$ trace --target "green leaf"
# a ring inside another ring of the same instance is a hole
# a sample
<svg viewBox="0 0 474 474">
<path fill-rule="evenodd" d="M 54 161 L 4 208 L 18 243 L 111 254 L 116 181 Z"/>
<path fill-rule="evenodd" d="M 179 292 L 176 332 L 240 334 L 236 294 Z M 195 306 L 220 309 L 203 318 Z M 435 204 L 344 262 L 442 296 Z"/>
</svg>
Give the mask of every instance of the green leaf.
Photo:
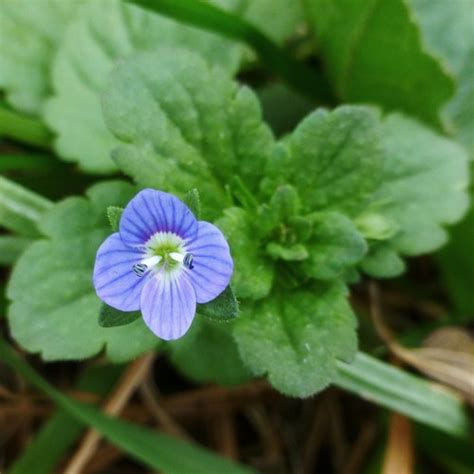
<svg viewBox="0 0 474 474">
<path fill-rule="evenodd" d="M 15 461 L 8 471 L 9 474 L 49 474 L 55 471 L 61 459 L 80 437 L 85 428 L 65 410 L 58 410 L 42 425 L 38 433 L 28 443 L 27 447 Z M 116 365 L 112 366 L 103 366 L 88 368 L 80 378 L 76 388 L 80 392 L 86 392 L 104 396 L 111 390 L 123 367 Z"/>
<path fill-rule="evenodd" d="M 471 1 L 461 1 L 447 2 L 443 0 L 410 0 L 409 2 L 420 25 L 423 34 L 423 38 L 430 49 L 440 57 L 455 77 L 457 82 L 457 91 L 443 112 L 444 123 L 458 141 L 466 147 L 472 157 L 474 157 L 474 83 L 472 79 L 474 75 L 474 35 L 473 6 Z"/>
<path fill-rule="evenodd" d="M 237 346 L 232 334 L 234 325 L 232 321 L 224 323 L 203 318 L 198 315 L 195 319 L 188 333 L 183 337 L 169 344 L 171 355 L 171 360 L 178 370 L 191 379 L 199 383 L 216 383 L 226 385 L 233 385 L 247 382 L 251 377 L 251 373 L 244 365 L 239 354 Z"/>
<path fill-rule="evenodd" d="M 395 277 L 403 273 L 405 269 L 405 263 L 398 255 L 396 251 L 390 248 L 389 244 L 374 242 L 370 246 L 369 252 L 361 263 L 361 269 L 368 275 L 378 278 L 390 278 Z"/>
<path fill-rule="evenodd" d="M 73 18 L 82 2 L 81 0 L 44 0 L 40 1 L 20 0 L 11 1 L 5 0 L 0 3 L 0 89 L 5 90 L 7 101 L 14 107 L 22 111 L 34 114 L 39 114 L 42 104 L 50 92 L 51 85 L 49 75 L 53 60 L 58 48 L 63 32 L 69 21 Z"/>
<path fill-rule="evenodd" d="M 18 259 L 21 254 L 33 240 L 28 238 L 9 235 L 0 235 L 0 266 L 10 266 Z"/>
<path fill-rule="evenodd" d="M 304 397 L 309 396 L 321 390 L 333 381 L 337 374 L 337 359 L 351 360 L 356 351 L 357 341 L 355 329 L 356 321 L 353 313 L 347 301 L 347 289 L 340 284 L 315 286 L 311 291 L 299 289 L 292 292 L 276 293 L 272 297 L 253 304 L 249 302 L 243 306 L 241 316 L 236 320 L 234 334 L 238 344 L 240 353 L 246 365 L 257 375 L 266 374 L 271 384 L 282 393 L 292 396 Z"/>
<path fill-rule="evenodd" d="M 113 159 L 124 172 L 135 179 L 141 186 L 172 190 L 182 194 L 195 187 L 199 188 L 204 210 L 213 209 L 216 214 L 228 200 L 223 187 L 237 173 L 252 192 L 258 186 L 265 164 L 273 145 L 273 138 L 267 126 L 263 124 L 258 102 L 254 94 L 246 87 L 240 88 L 217 68 L 210 68 L 198 55 L 176 49 L 162 49 L 154 53 L 140 54 L 120 64 L 111 77 L 111 81 L 103 100 L 104 115 L 109 128 L 122 143 L 113 151 Z"/>
<path fill-rule="evenodd" d="M 308 251 L 304 245 L 300 244 L 296 244 L 288 247 L 272 242 L 267 245 L 266 250 L 267 254 L 276 260 L 280 259 L 286 261 L 302 261 L 307 259 L 309 255 Z"/>
<path fill-rule="evenodd" d="M 202 448 L 128 422 L 107 416 L 95 408 L 73 400 L 56 390 L 36 372 L 22 360 L 9 348 L 5 342 L 0 340 L 0 359 L 9 365 L 32 384 L 49 396 L 58 406 L 65 410 L 82 424 L 93 428 L 100 433 L 110 442 L 149 468 L 172 474 L 220 474 L 224 473 L 233 474 L 245 474 L 256 473 L 252 469 L 233 463 L 227 459 L 221 458 Z"/>
<path fill-rule="evenodd" d="M 451 300 L 455 306 L 458 316 L 464 318 L 474 319 L 474 252 L 472 251 L 474 244 L 474 209 L 473 208 L 463 222 L 452 230 L 450 243 L 442 250 L 438 256 L 438 261 L 440 265 L 443 278 L 448 290 Z"/>
<path fill-rule="evenodd" d="M 140 311 L 126 312 L 120 311 L 104 303 L 100 310 L 98 322 L 99 325 L 104 328 L 109 328 L 128 325 L 134 322 L 141 317 Z"/>
<path fill-rule="evenodd" d="M 107 209 L 107 215 L 111 227 L 114 232 L 118 232 L 119 228 L 120 220 L 124 209 L 120 207 L 114 206 L 109 206 Z"/>
<path fill-rule="evenodd" d="M 465 212 L 469 201 L 467 187 L 469 182 L 468 159 L 463 149 L 453 142 L 438 135 L 418 122 L 399 114 L 391 114 L 382 122 L 382 143 L 384 151 L 384 164 L 379 188 L 373 199 L 373 207 L 377 213 L 396 223 L 399 229 L 391 242 L 391 247 L 404 255 L 417 255 L 430 252 L 438 248 L 446 242 L 447 236 L 444 226 L 459 221 Z"/>
<path fill-rule="evenodd" d="M 207 303 L 197 305 L 197 312 L 205 317 L 219 321 L 227 321 L 233 319 L 237 316 L 239 309 L 237 300 L 231 287 L 229 285 L 217 298 Z"/>
<path fill-rule="evenodd" d="M 330 78 L 340 99 L 347 102 L 377 103 L 388 109 L 401 109 L 432 124 L 439 124 L 439 109 L 453 94 L 453 81 L 436 58 L 424 49 L 418 26 L 405 0 L 304 0 L 305 7 Z"/>
<path fill-rule="evenodd" d="M 241 208 L 234 207 L 224 210 L 224 216 L 215 223 L 223 232 L 229 243 L 233 255 L 235 255 L 234 262 L 234 271 L 231 285 L 235 293 L 238 298 L 258 299 L 267 296 L 271 289 L 274 276 L 274 271 L 272 262 L 264 257 L 260 250 L 258 240 L 255 235 L 251 217 Z"/>
<path fill-rule="evenodd" d="M 194 215 L 196 219 L 200 220 L 201 212 L 201 205 L 200 196 L 198 190 L 195 188 L 187 192 L 183 200 L 184 202 L 189 208 Z"/>
<path fill-rule="evenodd" d="M 212 34 L 196 30 L 129 4 L 115 0 L 102 0 L 98 2 L 93 0 L 88 2 L 71 23 L 64 37 L 54 65 L 53 73 L 54 97 L 46 104 L 45 117 L 48 124 L 57 135 L 56 148 L 59 155 L 69 161 L 78 162 L 81 168 L 89 172 L 104 173 L 114 171 L 115 167 L 110 158 L 110 150 L 118 143 L 105 126 L 100 108 L 100 94 L 106 90 L 108 77 L 115 64 L 141 51 L 150 51 L 162 47 L 180 47 L 192 49 L 200 53 L 213 65 L 219 66 L 229 74 L 237 69 L 241 52 L 240 46 Z M 193 99 L 184 88 L 185 84 L 177 83 L 169 102 L 165 101 L 167 106 L 180 105 L 188 108 L 192 103 Z M 198 112 L 181 110 L 181 114 L 188 120 L 197 120 Z M 165 75 L 172 78 L 167 63 L 157 68 Z M 155 108 L 151 102 L 143 112 L 142 116 Z M 133 99 L 129 89 L 126 97 Z M 193 79 L 194 74 L 190 74 L 189 81 Z M 133 122 L 132 117 L 124 122 Z"/>
<path fill-rule="evenodd" d="M 459 437 L 467 437 L 469 432 L 469 421 L 461 403 L 456 396 L 435 386 L 431 383 L 395 367 L 373 358 L 366 354 L 358 352 L 353 362 L 349 364 L 338 362 L 338 374 L 335 381 L 336 385 L 361 397 L 407 416 L 412 419 Z"/>
<path fill-rule="evenodd" d="M 246 210 L 251 213 L 256 211 L 258 206 L 258 202 L 251 192 L 238 176 L 234 176 L 230 181 L 228 185 L 230 193 L 235 197 L 240 205 Z"/>
<path fill-rule="evenodd" d="M 286 147 L 281 149 L 269 164 L 264 186 L 267 192 L 272 192 L 278 185 L 290 182 L 297 190 L 305 211 L 324 210 L 333 210 L 355 215 L 363 209 L 379 181 L 379 169 L 381 165 L 381 153 L 379 147 L 379 130 L 376 110 L 365 107 L 344 106 L 329 112 L 320 108 L 303 120 L 286 142 Z"/>
<path fill-rule="evenodd" d="M 24 252 L 14 267 L 8 287 L 7 296 L 12 301 L 8 311 L 8 317 L 12 335 L 29 352 L 40 352 L 44 360 L 79 359 L 94 356 L 104 348 L 109 358 L 116 362 L 129 360 L 146 351 L 156 347 L 158 340 L 146 327 L 141 318 L 126 327 L 100 328 L 97 320 L 102 303 L 96 295 L 92 283 L 92 272 L 97 249 L 110 232 L 106 214 L 107 207 L 111 205 L 124 206 L 134 195 L 136 190 L 133 186 L 119 182 L 109 182 L 95 185 L 87 191 L 86 198 L 78 197 L 69 198 L 55 205 L 41 218 L 40 229 L 46 237 L 34 243 Z"/>
<path fill-rule="evenodd" d="M 299 214 L 302 206 L 296 189 L 290 185 L 282 185 L 277 188 L 270 201 L 269 206 L 272 212 L 275 214 L 277 222 L 286 222 L 293 217 Z"/>
<path fill-rule="evenodd" d="M 394 236 L 398 229 L 395 223 L 384 216 L 380 215 L 380 214 L 368 212 L 360 215 L 355 219 L 355 223 L 359 231 L 366 239 L 383 241 L 389 239 Z"/>
<path fill-rule="evenodd" d="M 0 176 L 0 226 L 4 227 L 23 236 L 32 237 L 38 236 L 38 226 L 43 217 L 44 213 L 52 206 L 51 202 L 39 195 L 6 178 Z"/>
<path fill-rule="evenodd" d="M 333 213 L 317 213 L 312 216 L 313 228 L 313 234 L 309 241 L 305 244 L 309 253 L 309 258 L 301 264 L 305 273 L 313 278 L 323 280 L 333 280 L 342 277 L 346 271 L 355 266 L 363 257 L 367 251 L 367 245 L 364 239 L 355 226 L 353 222 L 342 214 L 331 212 Z"/>
</svg>

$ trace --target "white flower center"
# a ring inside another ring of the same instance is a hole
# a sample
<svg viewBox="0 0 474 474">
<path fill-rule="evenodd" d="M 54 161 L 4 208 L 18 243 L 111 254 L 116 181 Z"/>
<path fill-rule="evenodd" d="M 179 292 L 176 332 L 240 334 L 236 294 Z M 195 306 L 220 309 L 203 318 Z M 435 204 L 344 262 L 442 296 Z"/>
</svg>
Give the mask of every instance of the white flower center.
<svg viewBox="0 0 474 474">
<path fill-rule="evenodd" d="M 175 274 L 180 271 L 182 266 L 184 266 L 189 269 L 193 269 L 193 256 L 186 252 L 185 242 L 182 238 L 175 234 L 170 232 L 158 232 L 149 239 L 144 246 L 144 258 L 138 263 L 133 266 L 133 270 L 138 277 L 142 277 L 147 271 L 153 271 L 157 274 L 163 271 L 170 276 Z"/>
</svg>

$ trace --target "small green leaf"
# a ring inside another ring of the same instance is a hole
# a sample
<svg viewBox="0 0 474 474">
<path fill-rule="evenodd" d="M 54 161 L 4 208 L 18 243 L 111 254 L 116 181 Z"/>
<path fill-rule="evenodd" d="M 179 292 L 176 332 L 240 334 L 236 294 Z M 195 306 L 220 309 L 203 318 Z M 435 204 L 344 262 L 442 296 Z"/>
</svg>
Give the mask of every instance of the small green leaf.
<svg viewBox="0 0 474 474">
<path fill-rule="evenodd" d="M 290 185 L 282 185 L 277 188 L 270 201 L 270 207 L 276 214 L 279 222 L 287 222 L 291 218 L 299 214 L 301 207 L 301 203 L 296 189 Z"/>
<path fill-rule="evenodd" d="M 100 310 L 98 322 L 101 327 L 105 328 L 109 328 L 128 325 L 132 323 L 141 317 L 141 313 L 138 311 L 128 312 L 124 312 L 111 307 L 104 303 Z"/>
<path fill-rule="evenodd" d="M 285 247 L 281 245 L 271 242 L 266 246 L 266 251 L 272 258 L 277 260 L 280 259 L 286 261 L 301 261 L 307 259 L 309 255 L 308 251 L 304 245 L 300 244 L 296 244 L 289 247 Z"/>
<path fill-rule="evenodd" d="M 366 239 L 373 240 L 387 240 L 394 236 L 398 229 L 395 223 L 384 216 L 380 215 L 381 214 L 367 212 L 359 216 L 355 219 L 355 223 L 359 231 Z"/>
<path fill-rule="evenodd" d="M 234 335 L 237 341 L 240 353 L 246 365 L 257 375 L 266 374 L 271 384 L 279 391 L 290 396 L 304 397 L 309 396 L 321 390 L 333 381 L 337 375 L 337 360 L 351 360 L 356 351 L 357 339 L 355 330 L 356 320 L 347 300 L 347 289 L 339 284 L 322 285 L 306 290 L 298 289 L 292 292 L 278 293 L 253 304 L 246 302 L 242 309 L 242 313 L 235 323 Z"/>
<path fill-rule="evenodd" d="M 199 192 L 196 188 L 194 188 L 187 192 L 184 198 L 184 202 L 189 208 L 194 215 L 196 219 L 200 220 L 201 212 L 201 204 Z"/>
<path fill-rule="evenodd" d="M 392 249 L 388 243 L 379 243 L 375 242 L 371 244 L 369 252 L 361 263 L 361 269 L 367 274 L 376 278 L 390 278 L 395 277 L 401 274 L 405 271 L 405 263 L 398 255 L 396 251 Z"/>
<path fill-rule="evenodd" d="M 193 322 L 192 326 L 185 336 L 168 344 L 171 355 L 171 360 L 178 370 L 189 378 L 199 383 L 215 383 L 227 385 L 232 385 L 247 382 L 251 377 L 251 372 L 244 365 L 239 354 L 237 346 L 232 334 L 234 322 L 230 321 L 224 324 L 220 322 L 201 317 L 198 315 Z"/>
<path fill-rule="evenodd" d="M 39 235 L 38 226 L 44 214 L 53 205 L 50 201 L 35 193 L 6 178 L 0 176 L 0 226 L 4 227 L 23 236 L 30 237 L 35 237 Z"/>
<path fill-rule="evenodd" d="M 452 79 L 446 72 L 442 64 L 425 49 L 416 20 L 410 8 L 410 2 L 405 0 L 304 0 L 308 18 L 313 29 L 321 56 L 341 101 L 381 104 L 385 109 L 401 109 L 432 124 L 440 125 L 439 111 L 444 103 L 452 96 L 454 85 Z M 427 7 L 431 9 L 431 1 Z"/>
<path fill-rule="evenodd" d="M 309 276 L 316 279 L 325 280 L 333 280 L 339 278 L 348 270 L 356 265 L 363 257 L 367 251 L 367 245 L 364 239 L 357 229 L 352 221 L 343 215 L 335 212 L 329 212 L 327 213 L 316 213 L 311 216 L 313 227 L 313 235 L 305 244 L 309 253 L 308 259 L 302 263 L 302 269 Z"/>
<path fill-rule="evenodd" d="M 111 227 L 114 232 L 118 232 L 119 230 L 119 226 L 121 217 L 124 209 L 120 207 L 114 206 L 109 206 L 107 209 L 107 215 Z"/>
<path fill-rule="evenodd" d="M 259 247 L 260 242 L 257 237 L 252 220 L 248 214 L 241 208 L 234 207 L 224 210 L 224 216 L 217 221 L 216 225 L 222 230 L 228 241 L 233 255 L 235 255 L 234 262 L 234 271 L 231 285 L 234 290 L 237 297 L 240 298 L 257 299 L 265 297 L 270 292 L 274 276 L 274 271 L 273 264 L 269 258 L 265 258 Z"/>
<path fill-rule="evenodd" d="M 242 181 L 239 176 L 234 176 L 231 180 L 229 184 L 229 189 L 232 194 L 239 202 L 242 207 L 249 212 L 256 212 L 258 205 L 257 201 L 249 189 L 245 185 Z"/>
<path fill-rule="evenodd" d="M 126 327 L 102 328 L 97 321 L 102 303 L 95 293 L 92 282 L 92 274 L 97 249 L 111 232 L 105 210 L 111 205 L 124 206 L 136 193 L 136 188 L 124 182 L 104 182 L 91 187 L 85 197 L 72 197 L 56 204 L 41 218 L 40 229 L 45 237 L 29 246 L 16 263 L 7 288 L 7 296 L 11 301 L 7 314 L 12 335 L 20 345 L 31 352 L 40 352 L 44 360 L 71 360 L 92 357 L 104 349 L 109 359 L 115 362 L 127 361 L 158 346 L 158 340 L 146 326 L 141 318 Z"/>
<path fill-rule="evenodd" d="M 197 305 L 197 312 L 202 315 L 218 321 L 225 321 L 233 319 L 237 316 L 239 308 L 237 300 L 231 287 L 229 285 L 217 298 L 207 303 Z"/>
<path fill-rule="evenodd" d="M 379 141 L 379 123 L 376 110 L 366 107 L 344 106 L 329 112 L 323 109 L 319 109 L 304 119 L 282 145 L 268 165 L 267 176 L 264 182 L 264 188 L 267 193 L 272 193 L 276 187 L 289 182 L 297 189 L 304 212 L 311 212 L 317 210 L 333 210 L 356 216 L 363 210 L 378 184 L 382 157 Z"/>
</svg>

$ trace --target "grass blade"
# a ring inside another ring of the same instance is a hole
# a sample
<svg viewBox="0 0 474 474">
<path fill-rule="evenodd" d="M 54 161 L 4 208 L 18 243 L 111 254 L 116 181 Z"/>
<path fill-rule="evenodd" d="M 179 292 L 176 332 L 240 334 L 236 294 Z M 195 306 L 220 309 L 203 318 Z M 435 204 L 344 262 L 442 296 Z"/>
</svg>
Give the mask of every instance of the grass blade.
<svg viewBox="0 0 474 474">
<path fill-rule="evenodd" d="M 23 236 L 38 236 L 37 224 L 42 217 L 43 213 L 52 206 L 52 202 L 37 194 L 4 177 L 0 177 L 0 225 Z"/>
<path fill-rule="evenodd" d="M 151 430 L 114 418 L 105 415 L 95 408 L 73 400 L 59 392 L 55 389 L 22 359 L 12 349 L 5 341 L 0 339 L 0 360 L 13 368 L 28 381 L 46 394 L 59 406 L 81 423 L 93 427 L 112 443 L 148 467 L 164 471 L 168 474 L 228 474 L 248 474 L 256 472 L 251 469 L 231 462 L 195 445 L 187 443 Z"/>
<path fill-rule="evenodd" d="M 352 364 L 339 363 L 339 373 L 335 383 L 339 387 L 356 394 L 367 400 L 404 415 L 414 420 L 458 437 L 466 437 L 469 432 L 469 422 L 461 402 L 456 396 L 447 391 L 442 390 L 422 379 L 395 367 L 380 361 L 360 351 Z"/>
<path fill-rule="evenodd" d="M 26 449 L 9 470 L 9 474 L 48 474 L 56 471 L 55 468 L 68 449 L 78 440 L 84 429 L 83 425 L 76 421 L 66 410 L 58 410 L 49 420 L 45 422 L 36 436 L 28 445 Z M 94 393 L 100 395 L 106 395 L 116 382 L 123 367 L 119 366 L 104 366 L 100 367 L 94 367 L 86 371 L 79 381 L 77 387 L 79 391 Z"/>
<path fill-rule="evenodd" d="M 3 136 L 19 141 L 23 143 L 45 149 L 50 148 L 51 135 L 47 128 L 38 120 L 19 113 L 8 108 L 2 103 L 0 103 L 0 137 Z"/>
<path fill-rule="evenodd" d="M 329 86 L 323 76 L 305 64 L 296 60 L 267 37 L 258 29 L 240 17 L 224 11 L 210 4 L 201 1 L 179 0 L 127 0 L 130 2 L 182 22 L 217 33 L 229 38 L 244 42 L 256 52 L 264 65 L 279 76 L 292 88 L 311 98 L 330 103 L 332 99 Z"/>
</svg>

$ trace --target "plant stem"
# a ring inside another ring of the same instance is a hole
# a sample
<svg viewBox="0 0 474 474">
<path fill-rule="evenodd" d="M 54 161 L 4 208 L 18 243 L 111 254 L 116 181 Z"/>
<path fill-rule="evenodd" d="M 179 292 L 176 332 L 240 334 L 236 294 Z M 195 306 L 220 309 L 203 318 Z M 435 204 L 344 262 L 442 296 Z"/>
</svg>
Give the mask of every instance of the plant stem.
<svg viewBox="0 0 474 474">
<path fill-rule="evenodd" d="M 204 2 L 185 0 L 128 0 L 128 1 L 173 19 L 217 33 L 229 38 L 243 42 L 252 48 L 258 55 L 263 64 L 270 70 L 277 74 L 289 86 L 302 94 L 318 101 L 327 103 L 332 102 L 332 95 L 328 84 L 324 77 L 305 64 L 295 59 L 271 40 L 258 29 L 241 18 Z"/>
<path fill-rule="evenodd" d="M 6 107 L 4 103 L 0 103 L 0 134 L 12 139 L 17 140 L 23 143 L 41 148 L 47 149 L 50 147 L 51 137 L 50 133 L 46 127 L 37 119 L 21 114 Z"/>
</svg>

